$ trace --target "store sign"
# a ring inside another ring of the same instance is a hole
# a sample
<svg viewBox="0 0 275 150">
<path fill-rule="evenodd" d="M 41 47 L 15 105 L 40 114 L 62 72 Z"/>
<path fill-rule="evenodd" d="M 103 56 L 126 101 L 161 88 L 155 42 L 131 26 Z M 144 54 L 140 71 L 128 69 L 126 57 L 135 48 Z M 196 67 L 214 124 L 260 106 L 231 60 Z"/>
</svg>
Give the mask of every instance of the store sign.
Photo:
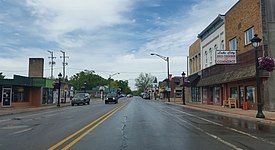
<svg viewBox="0 0 275 150">
<path fill-rule="evenodd" d="M 236 51 L 231 50 L 229 51 L 222 51 L 218 50 L 217 52 L 216 50 L 216 64 L 233 64 L 237 63 L 236 56 L 236 54 L 237 56 Z"/>
<path fill-rule="evenodd" d="M 3 88 L 2 91 L 2 107 L 11 107 L 12 92 L 12 89 L 10 88 Z"/>
</svg>

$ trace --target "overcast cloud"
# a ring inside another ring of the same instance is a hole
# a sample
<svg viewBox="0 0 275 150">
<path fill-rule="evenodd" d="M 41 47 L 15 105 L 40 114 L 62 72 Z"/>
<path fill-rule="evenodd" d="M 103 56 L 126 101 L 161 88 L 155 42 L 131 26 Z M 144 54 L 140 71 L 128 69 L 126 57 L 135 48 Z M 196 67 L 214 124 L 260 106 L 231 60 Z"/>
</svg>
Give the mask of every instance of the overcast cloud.
<svg viewBox="0 0 275 150">
<path fill-rule="evenodd" d="M 168 0 L 102 0 L 27 0 L 19 2 L 15 0 L 0 0 L 0 45 L 1 49 L 0 58 L 0 71 L 10 79 L 15 74 L 27 76 L 28 72 L 28 59 L 31 57 L 45 58 L 45 68 L 44 77 L 50 77 L 49 55 L 48 50 L 54 51 L 55 58 L 57 56 L 54 72 L 55 77 L 62 69 L 61 55 L 60 50 L 64 50 L 69 57 L 66 72 L 69 77 L 76 73 L 83 70 L 93 70 L 98 74 L 106 78 L 112 73 L 121 72 L 113 78 L 117 79 L 128 80 L 133 89 L 134 80 L 141 72 L 150 73 L 162 81 L 166 76 L 166 63 L 158 57 L 150 56 L 150 53 L 153 52 L 170 57 L 170 73 L 176 76 L 187 70 L 186 58 L 188 53 L 189 46 L 195 41 L 198 34 L 220 14 L 223 14 L 238 1 L 236 0 Z"/>
</svg>

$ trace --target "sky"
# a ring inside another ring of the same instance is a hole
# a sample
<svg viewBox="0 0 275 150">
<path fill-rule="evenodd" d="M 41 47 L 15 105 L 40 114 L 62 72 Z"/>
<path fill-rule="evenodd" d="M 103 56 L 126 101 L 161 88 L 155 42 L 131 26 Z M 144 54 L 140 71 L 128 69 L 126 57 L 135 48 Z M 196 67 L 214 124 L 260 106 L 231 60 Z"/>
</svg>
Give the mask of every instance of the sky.
<svg viewBox="0 0 275 150">
<path fill-rule="evenodd" d="M 66 74 L 69 77 L 83 70 L 93 70 L 97 74 L 107 79 L 111 75 L 117 73 L 121 73 L 111 77 L 116 80 L 128 80 L 130 88 L 134 89 L 135 80 L 141 72 L 148 73 L 157 77 L 158 81 L 164 80 L 167 76 L 166 62 L 159 57 L 150 55 L 152 52 L 169 58 L 170 62 L 170 73 L 174 76 L 181 76 L 182 71 L 187 72 L 187 59 L 189 46 L 197 39 L 197 35 L 220 14 L 224 14 L 239 0 L 19 0 L 0 0 L 0 71 L 8 78 L 13 78 L 13 74 L 25 76 L 28 75 L 28 63 L 29 58 L 44 58 L 44 77 L 51 77 L 49 61 L 50 53 L 47 51 L 53 51 L 56 63 L 54 66 L 54 76 L 56 77 L 59 72 L 63 73 L 62 68 L 61 50 L 64 51 L 69 58 L 67 59 Z"/>
</svg>

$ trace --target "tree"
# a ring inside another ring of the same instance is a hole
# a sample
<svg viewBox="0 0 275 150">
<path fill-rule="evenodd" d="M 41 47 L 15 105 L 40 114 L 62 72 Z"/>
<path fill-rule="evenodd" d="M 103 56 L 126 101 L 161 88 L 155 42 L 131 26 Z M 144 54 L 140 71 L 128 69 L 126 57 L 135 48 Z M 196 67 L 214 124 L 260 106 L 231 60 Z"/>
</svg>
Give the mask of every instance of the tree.
<svg viewBox="0 0 275 150">
<path fill-rule="evenodd" d="M 4 79 L 5 78 L 5 74 L 4 76 L 2 72 L 0 72 L 0 79 Z"/>
<path fill-rule="evenodd" d="M 141 73 L 138 78 L 135 79 L 136 83 L 135 84 L 136 88 L 137 86 L 138 92 L 139 93 L 146 91 L 148 88 L 153 87 L 153 82 L 155 78 L 155 77 L 147 73 L 143 74 L 145 73 Z"/>
<path fill-rule="evenodd" d="M 86 87 L 84 87 L 88 90 L 92 89 L 94 87 L 102 85 L 107 85 L 109 81 L 96 74 L 95 73 L 94 71 L 86 70 L 85 70 L 78 73 L 77 73 L 71 77 L 69 81 L 71 82 L 76 89 L 80 90 L 85 84 L 86 82 Z"/>
</svg>

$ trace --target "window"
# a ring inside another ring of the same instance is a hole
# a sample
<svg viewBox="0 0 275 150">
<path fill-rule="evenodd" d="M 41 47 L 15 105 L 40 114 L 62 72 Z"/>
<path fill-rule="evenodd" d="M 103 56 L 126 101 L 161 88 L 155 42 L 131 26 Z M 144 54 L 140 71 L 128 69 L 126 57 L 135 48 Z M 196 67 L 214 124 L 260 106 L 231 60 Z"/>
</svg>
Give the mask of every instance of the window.
<svg viewBox="0 0 275 150">
<path fill-rule="evenodd" d="M 220 102 L 220 94 L 221 90 L 220 87 L 215 87 L 214 90 L 214 103 L 219 104 Z"/>
<path fill-rule="evenodd" d="M 232 50 L 237 50 L 237 42 L 236 38 L 234 38 L 230 40 L 229 43 L 229 49 Z"/>
<path fill-rule="evenodd" d="M 255 103 L 255 87 L 253 86 L 247 86 L 246 89 L 246 99 L 248 102 L 252 102 Z"/>
<path fill-rule="evenodd" d="M 210 64 L 212 64 L 212 49 L 210 47 L 209 51 L 210 55 Z"/>
<path fill-rule="evenodd" d="M 253 27 L 245 31 L 245 45 L 247 45 L 251 43 L 250 41 L 253 37 L 254 33 L 254 28 Z"/>
<path fill-rule="evenodd" d="M 214 48 L 216 51 L 218 48 L 218 47 L 215 43 Z"/>
<path fill-rule="evenodd" d="M 208 62 L 207 57 L 207 51 L 205 51 L 205 65 L 206 67 Z"/>
<path fill-rule="evenodd" d="M 203 102 L 206 103 L 207 101 L 207 87 L 203 87 L 203 92 L 202 90 L 203 94 L 202 92 L 203 96 L 202 95 L 203 98 Z"/>
<path fill-rule="evenodd" d="M 30 89 L 26 87 L 14 87 L 13 90 L 13 97 L 12 102 L 29 102 L 29 93 Z"/>
<path fill-rule="evenodd" d="M 236 98 L 237 100 L 238 96 L 237 87 L 231 87 L 230 90 L 230 98 Z"/>
<path fill-rule="evenodd" d="M 221 45 L 220 49 L 223 50 L 224 50 L 224 40 L 221 41 Z"/>
</svg>

